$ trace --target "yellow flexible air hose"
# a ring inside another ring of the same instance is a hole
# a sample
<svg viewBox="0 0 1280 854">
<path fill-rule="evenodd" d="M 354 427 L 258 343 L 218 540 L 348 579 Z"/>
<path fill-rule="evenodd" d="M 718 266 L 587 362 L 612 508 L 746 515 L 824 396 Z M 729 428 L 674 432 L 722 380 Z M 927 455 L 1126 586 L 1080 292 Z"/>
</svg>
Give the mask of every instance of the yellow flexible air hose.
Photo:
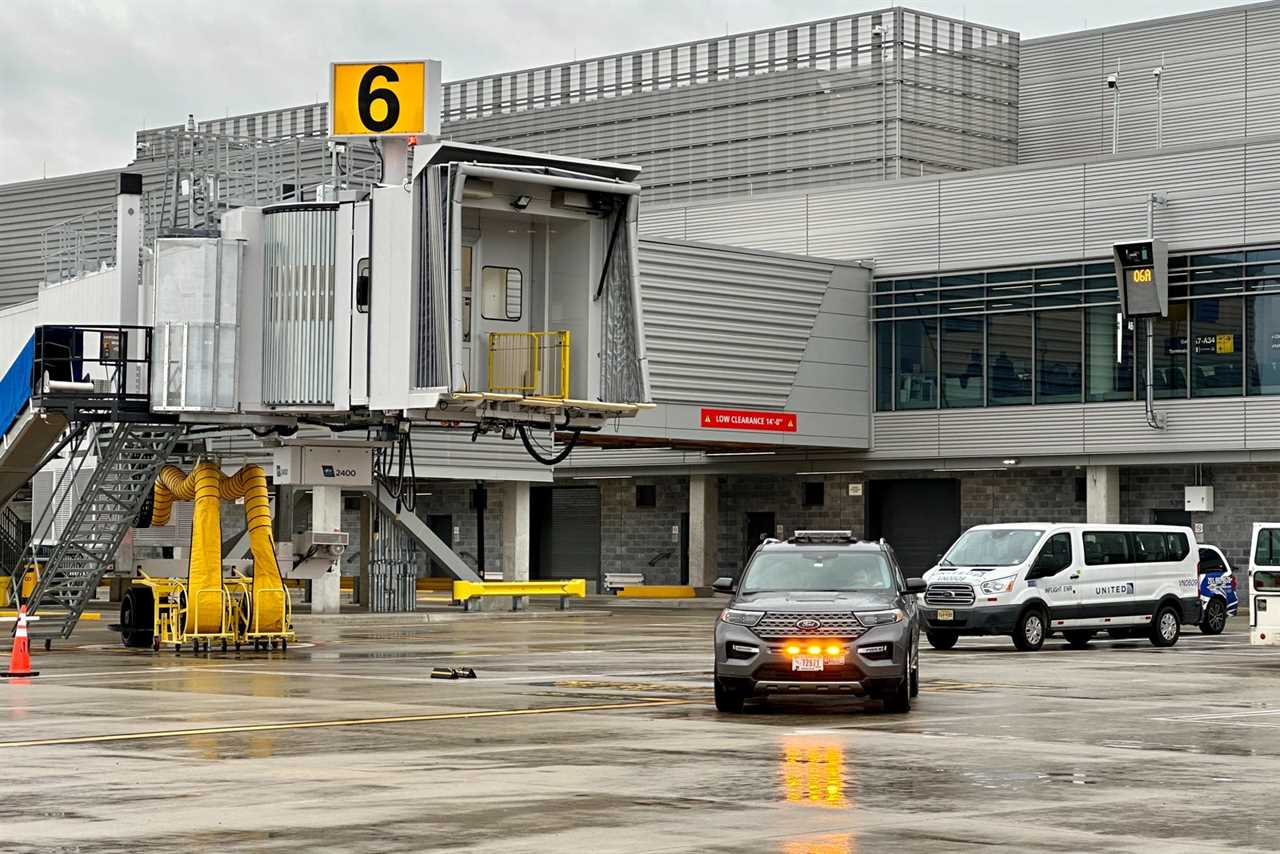
<svg viewBox="0 0 1280 854">
<path fill-rule="evenodd" d="M 243 496 L 251 550 L 254 561 L 251 632 L 280 632 L 286 630 L 286 594 L 277 559 L 273 536 L 266 475 L 259 465 L 246 465 L 234 475 L 222 481 L 220 493 L 223 499 L 232 501 Z"/>
</svg>

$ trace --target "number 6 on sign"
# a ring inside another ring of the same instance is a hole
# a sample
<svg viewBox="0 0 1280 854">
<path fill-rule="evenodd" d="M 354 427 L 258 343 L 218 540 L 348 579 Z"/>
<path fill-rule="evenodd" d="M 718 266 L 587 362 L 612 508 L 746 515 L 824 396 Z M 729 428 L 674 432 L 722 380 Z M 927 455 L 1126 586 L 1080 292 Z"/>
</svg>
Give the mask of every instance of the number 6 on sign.
<svg viewBox="0 0 1280 854">
<path fill-rule="evenodd" d="M 330 78 L 329 131 L 330 137 L 401 137 L 439 134 L 442 93 L 440 63 L 436 61 L 410 61 L 332 64 Z"/>
</svg>

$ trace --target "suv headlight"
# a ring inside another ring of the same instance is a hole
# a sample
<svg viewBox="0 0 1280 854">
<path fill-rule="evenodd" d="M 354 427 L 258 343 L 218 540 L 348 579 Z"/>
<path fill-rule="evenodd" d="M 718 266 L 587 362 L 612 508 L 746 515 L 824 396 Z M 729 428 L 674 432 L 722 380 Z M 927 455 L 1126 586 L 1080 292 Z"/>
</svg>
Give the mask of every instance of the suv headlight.
<svg viewBox="0 0 1280 854">
<path fill-rule="evenodd" d="M 868 612 L 859 612 L 855 614 L 860 623 L 867 627 L 871 627 L 899 622 L 904 619 L 905 616 L 901 610 L 896 608 L 887 610 Z"/>
<path fill-rule="evenodd" d="M 1012 590 L 1017 576 L 1010 576 L 1002 578 L 989 580 L 981 583 L 980 589 L 983 594 L 991 595 L 1001 593 L 1008 592 Z"/>
<path fill-rule="evenodd" d="M 748 627 L 754 626 L 759 623 L 763 616 L 763 612 L 732 609 L 724 609 L 719 617 L 723 621 L 730 624 Z"/>
</svg>

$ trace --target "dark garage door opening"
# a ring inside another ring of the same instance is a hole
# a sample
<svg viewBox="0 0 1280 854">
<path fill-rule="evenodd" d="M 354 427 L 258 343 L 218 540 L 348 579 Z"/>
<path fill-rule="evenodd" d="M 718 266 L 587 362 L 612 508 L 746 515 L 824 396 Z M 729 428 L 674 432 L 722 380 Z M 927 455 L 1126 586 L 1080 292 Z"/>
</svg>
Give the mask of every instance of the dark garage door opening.
<svg viewBox="0 0 1280 854">
<path fill-rule="evenodd" d="M 869 482 L 866 503 L 866 530 L 869 539 L 884 538 L 894 550 L 907 577 L 918 577 L 935 564 L 938 555 L 946 550 L 961 533 L 960 500 L 960 483 L 957 479 L 931 479 L 886 480 Z"/>
</svg>

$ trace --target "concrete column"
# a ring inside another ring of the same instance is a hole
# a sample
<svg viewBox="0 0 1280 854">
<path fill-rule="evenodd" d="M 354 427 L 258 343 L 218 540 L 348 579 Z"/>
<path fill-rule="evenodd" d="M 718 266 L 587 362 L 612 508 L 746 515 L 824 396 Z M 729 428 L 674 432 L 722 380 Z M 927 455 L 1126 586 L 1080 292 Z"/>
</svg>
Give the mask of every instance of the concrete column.
<svg viewBox="0 0 1280 854">
<path fill-rule="evenodd" d="M 510 481 L 503 484 L 502 518 L 501 523 L 502 545 L 501 564 L 503 581 L 527 581 L 530 577 L 530 493 L 530 483 L 522 481 Z"/>
<path fill-rule="evenodd" d="M 316 532 L 342 532 L 342 490 L 338 487 L 314 487 L 312 491 L 312 530 Z M 312 596 L 311 609 L 313 614 L 335 614 L 340 612 L 340 561 L 334 560 L 328 571 L 312 581 Z"/>
<path fill-rule="evenodd" d="M 719 574 L 718 561 L 718 527 L 719 519 L 718 478 L 714 475 L 691 475 L 689 487 L 689 583 L 695 587 L 709 587 Z"/>
<path fill-rule="evenodd" d="M 1120 523 L 1120 479 L 1118 466 L 1088 466 L 1086 474 L 1087 488 L 1087 504 L 1086 521 L 1092 523 Z"/>
</svg>

